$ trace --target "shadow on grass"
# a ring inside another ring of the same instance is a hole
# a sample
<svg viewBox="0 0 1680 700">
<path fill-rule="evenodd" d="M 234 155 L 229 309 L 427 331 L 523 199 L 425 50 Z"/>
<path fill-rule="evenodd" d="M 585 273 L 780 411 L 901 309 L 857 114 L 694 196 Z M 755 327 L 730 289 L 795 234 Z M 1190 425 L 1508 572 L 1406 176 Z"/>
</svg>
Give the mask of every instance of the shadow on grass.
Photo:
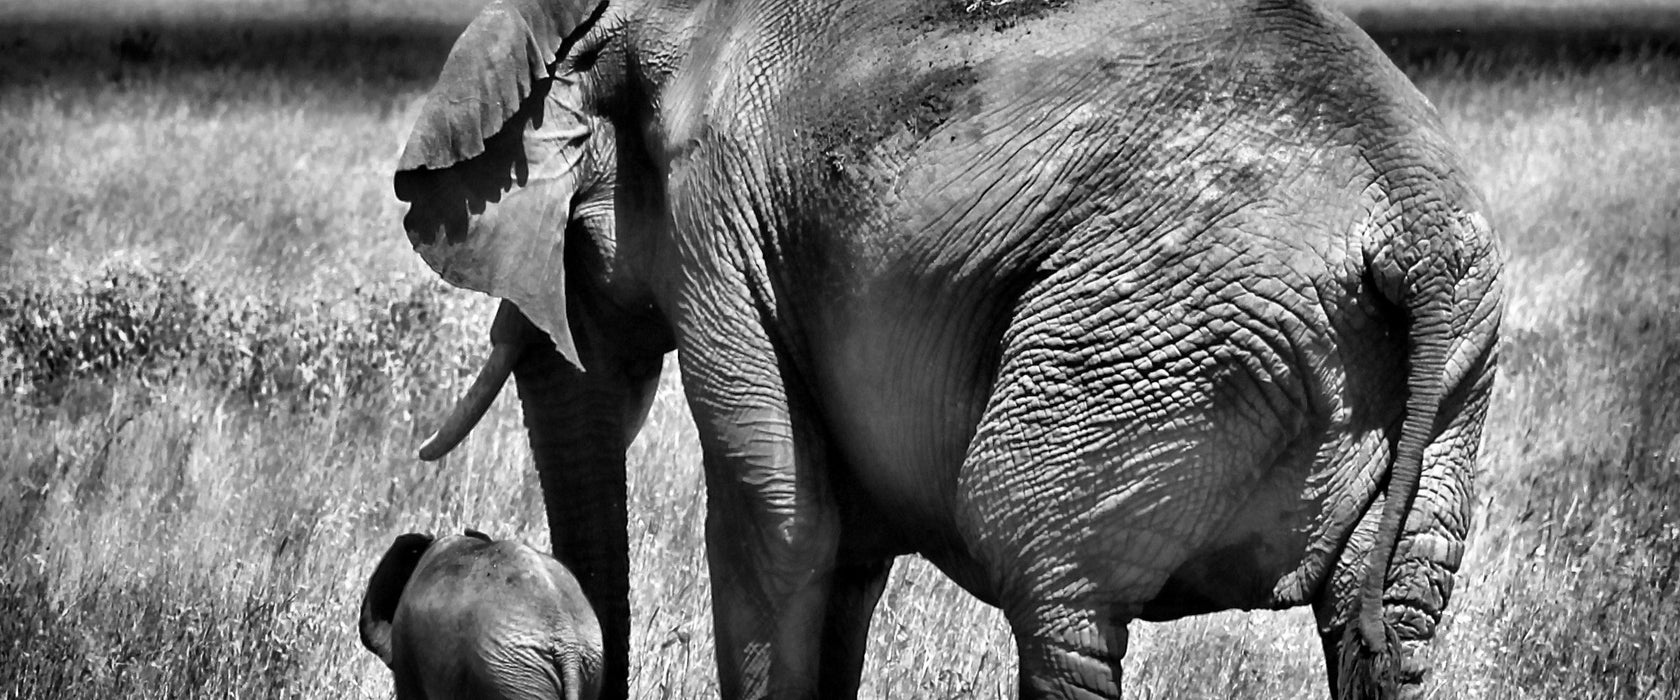
<svg viewBox="0 0 1680 700">
<path fill-rule="evenodd" d="M 303 80 L 359 86 L 428 87 L 463 26 L 459 21 L 435 19 L 376 20 L 311 19 L 144 21 L 50 18 L 13 18 L 0 24 L 0 87 L 68 81 L 79 83 L 117 82 L 161 73 L 173 78 L 204 72 L 251 72 L 288 75 Z M 1516 14 L 1482 6 L 1425 13 L 1377 10 L 1356 11 L 1353 16 L 1400 65 L 1409 71 L 1472 64 L 1497 72 L 1506 65 L 1589 65 L 1606 61 L 1658 57 L 1680 59 L 1680 9 L 1647 8 L 1638 12 L 1524 11 Z"/>
</svg>

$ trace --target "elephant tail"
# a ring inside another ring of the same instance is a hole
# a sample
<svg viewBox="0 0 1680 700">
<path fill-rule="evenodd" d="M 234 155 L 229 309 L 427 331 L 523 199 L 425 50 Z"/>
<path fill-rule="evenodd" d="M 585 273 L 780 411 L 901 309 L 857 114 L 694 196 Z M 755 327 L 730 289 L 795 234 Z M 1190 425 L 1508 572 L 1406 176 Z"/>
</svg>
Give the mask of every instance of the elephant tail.
<svg viewBox="0 0 1680 700">
<path fill-rule="evenodd" d="M 565 700 L 593 700 L 592 695 L 586 697 L 583 677 L 581 656 L 575 649 L 568 646 L 561 654 L 559 660 L 559 669 L 561 677 L 561 683 Z"/>
<path fill-rule="evenodd" d="M 1438 433 L 1437 423 L 1444 399 L 1463 377 L 1454 376 L 1454 354 L 1464 329 L 1457 304 L 1460 294 L 1474 294 L 1466 285 L 1491 248 L 1480 248 L 1476 243 L 1490 240 L 1490 234 L 1479 215 L 1460 215 L 1449 221 L 1423 225 L 1419 236 L 1406 241 L 1407 251 L 1394 250 L 1371 269 L 1379 290 L 1400 308 L 1406 320 L 1406 370 L 1404 411 L 1383 494 L 1383 507 L 1356 598 L 1340 644 L 1337 698 L 1397 698 L 1400 681 L 1400 639 L 1384 618 L 1383 599 L 1392 560 L 1420 488 L 1426 450 Z"/>
</svg>

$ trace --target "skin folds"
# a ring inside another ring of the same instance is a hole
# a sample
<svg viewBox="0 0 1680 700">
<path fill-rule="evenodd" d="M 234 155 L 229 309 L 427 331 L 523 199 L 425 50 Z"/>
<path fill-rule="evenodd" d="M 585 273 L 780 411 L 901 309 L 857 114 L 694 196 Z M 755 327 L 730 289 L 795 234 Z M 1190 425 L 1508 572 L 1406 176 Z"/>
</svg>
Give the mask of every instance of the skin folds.
<svg viewBox="0 0 1680 700">
<path fill-rule="evenodd" d="M 1433 636 L 1463 550 L 1479 432 L 1494 371 L 1500 305 L 1499 254 L 1476 195 L 1427 103 L 1350 22 L 1313 2 L 1023 2 L 983 22 L 949 2 L 614 2 L 607 5 L 500 1 L 457 43 L 396 176 L 410 241 L 445 280 L 507 299 L 493 342 L 518 349 L 514 369 L 560 559 L 573 569 L 601 618 L 607 646 L 605 696 L 623 696 L 628 633 L 623 451 L 642 421 L 663 354 L 676 348 L 708 475 L 707 543 L 724 697 L 854 696 L 869 618 L 896 555 L 918 552 L 1007 616 L 1020 646 L 1022 697 L 1118 697 L 1127 623 L 1224 610 L 1314 605 L 1337 697 L 1385 697 L 1415 689 L 1426 669 L 1413 649 Z"/>
</svg>

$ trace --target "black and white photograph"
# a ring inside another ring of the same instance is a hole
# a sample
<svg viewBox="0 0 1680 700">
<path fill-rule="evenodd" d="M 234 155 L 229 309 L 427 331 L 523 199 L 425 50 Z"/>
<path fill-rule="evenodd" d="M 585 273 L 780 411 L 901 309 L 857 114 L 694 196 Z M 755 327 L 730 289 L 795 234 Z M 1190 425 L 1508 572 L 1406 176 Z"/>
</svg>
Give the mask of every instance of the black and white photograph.
<svg viewBox="0 0 1680 700">
<path fill-rule="evenodd" d="M 0 700 L 198 699 L 611 700 L 1019 699 L 1654 700 L 1680 698 L 1680 0 L 0 0 Z"/>
</svg>

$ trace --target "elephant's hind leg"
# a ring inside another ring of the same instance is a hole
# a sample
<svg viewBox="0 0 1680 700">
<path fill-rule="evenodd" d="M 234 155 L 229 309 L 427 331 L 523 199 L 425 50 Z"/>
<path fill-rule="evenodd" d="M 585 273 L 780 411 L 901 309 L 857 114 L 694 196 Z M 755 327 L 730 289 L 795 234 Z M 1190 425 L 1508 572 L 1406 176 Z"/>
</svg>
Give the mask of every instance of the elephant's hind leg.
<svg viewBox="0 0 1680 700">
<path fill-rule="evenodd" d="M 1278 447 L 1254 448 L 1217 419 L 1181 412 L 1162 420 L 1172 431 L 1115 431 L 1082 450 L 1077 436 L 1051 440 L 1063 426 L 1023 430 L 1024 421 L 1004 420 L 984 426 L 959 481 L 962 532 L 975 559 L 981 563 L 1013 628 L 1021 657 L 1022 698 L 1119 698 L 1126 621 L 1143 615 L 1186 563 L 1207 549 L 1253 492 L 1256 475 L 1270 468 Z M 1242 569 L 1192 581 L 1195 600 L 1238 601 L 1252 605 L 1248 582 L 1264 578 L 1271 570 L 1240 562 Z"/>
<path fill-rule="evenodd" d="M 1388 568 L 1383 596 L 1383 616 L 1388 639 L 1399 644 L 1388 657 L 1394 666 L 1372 670 L 1380 678 L 1393 679 L 1388 685 L 1349 676 L 1340 669 L 1360 669 L 1357 648 L 1346 635 L 1357 612 L 1356 603 L 1377 515 L 1384 504 L 1380 497 L 1371 505 L 1365 519 L 1341 555 L 1322 596 L 1314 605 L 1323 642 L 1331 694 L 1339 700 L 1418 696 L 1432 668 L 1426 647 L 1433 638 L 1452 593 L 1468 533 L 1477 455 L 1492 379 L 1488 356 L 1481 356 L 1458 387 L 1446 397 L 1440 418 L 1446 426 L 1425 451 L 1421 490 L 1405 520 L 1400 539 Z"/>
<path fill-rule="evenodd" d="M 705 309 L 706 337 L 728 339 L 728 343 L 689 339 L 681 345 L 684 386 L 701 443 L 707 490 L 706 551 L 710 575 L 720 690 L 722 698 L 822 698 L 825 668 L 851 659 L 828 660 L 831 654 L 863 654 L 861 649 L 830 652 L 823 647 L 842 533 L 839 509 L 827 473 L 830 452 L 814 411 L 801 401 L 811 394 L 797 386 L 797 374 L 783 372 L 785 367 L 751 303 L 729 289 L 692 289 L 694 309 Z"/>
<path fill-rule="evenodd" d="M 1023 700 L 1053 699 L 1060 700 L 1101 700 L 1119 698 L 1121 693 L 1122 665 L 1128 638 L 1126 621 L 1093 609 L 1051 604 L 1040 606 L 1011 621 L 1020 659 L 1019 696 Z"/>
<path fill-rule="evenodd" d="M 994 389 L 957 479 L 958 526 L 973 558 L 981 562 L 1020 641 L 1023 697 L 1118 697 L 1125 633 L 1120 621 L 1145 615 L 1187 563 L 1209 553 L 1259 492 L 1298 477 L 1304 466 L 1292 448 L 1312 429 L 1310 389 L 1293 370 L 1295 359 L 1279 356 L 1276 343 L 1259 340 L 1272 326 L 1243 314 L 1285 315 L 1260 299 L 1207 311 L 1198 297 L 1160 307 L 1092 298 L 1090 288 L 1145 288 L 1156 282 L 1144 277 L 1129 282 L 1048 280 L 1043 291 L 1023 297 Z M 1212 575 L 1181 579 L 1170 592 L 1175 609 L 1265 606 L 1275 579 L 1291 562 L 1252 556 Z"/>
</svg>

